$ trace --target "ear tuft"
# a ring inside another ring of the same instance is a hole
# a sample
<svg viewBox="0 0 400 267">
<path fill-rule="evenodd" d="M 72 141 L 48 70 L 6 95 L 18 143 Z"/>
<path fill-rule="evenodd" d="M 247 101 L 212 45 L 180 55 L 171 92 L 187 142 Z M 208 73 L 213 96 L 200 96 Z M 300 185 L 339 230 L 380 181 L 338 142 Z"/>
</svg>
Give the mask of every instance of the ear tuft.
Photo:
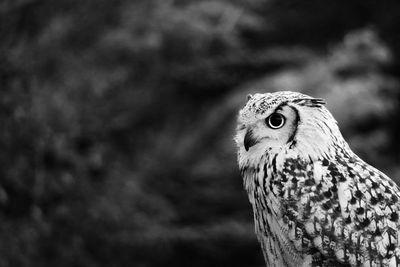
<svg viewBox="0 0 400 267">
<path fill-rule="evenodd" d="M 324 99 L 320 98 L 303 98 L 301 99 L 297 99 L 293 101 L 295 103 L 299 105 L 301 105 L 311 107 L 321 107 L 321 106 L 326 104 L 326 101 Z"/>
<path fill-rule="evenodd" d="M 253 96 L 250 94 L 248 94 L 247 97 L 247 101 L 249 101 Z"/>
</svg>

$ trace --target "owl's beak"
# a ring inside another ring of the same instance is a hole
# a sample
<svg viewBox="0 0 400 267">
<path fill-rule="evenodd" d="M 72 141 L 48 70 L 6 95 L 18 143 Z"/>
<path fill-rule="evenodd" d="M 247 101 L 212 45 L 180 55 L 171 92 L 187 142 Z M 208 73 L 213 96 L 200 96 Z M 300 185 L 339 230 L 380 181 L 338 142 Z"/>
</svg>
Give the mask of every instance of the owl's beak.
<svg viewBox="0 0 400 267">
<path fill-rule="evenodd" d="M 251 128 L 247 129 L 244 139 L 244 146 L 246 151 L 248 151 L 250 147 L 251 147 L 258 143 L 258 142 L 257 138 L 254 137 L 253 130 L 254 129 Z"/>
</svg>

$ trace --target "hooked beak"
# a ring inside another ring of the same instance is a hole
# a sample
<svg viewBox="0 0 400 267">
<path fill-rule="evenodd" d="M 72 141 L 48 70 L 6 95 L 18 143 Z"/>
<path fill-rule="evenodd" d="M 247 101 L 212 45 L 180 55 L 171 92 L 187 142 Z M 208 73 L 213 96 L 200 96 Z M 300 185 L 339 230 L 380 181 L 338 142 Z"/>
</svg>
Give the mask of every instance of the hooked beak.
<svg viewBox="0 0 400 267">
<path fill-rule="evenodd" d="M 246 151 L 248 151 L 250 147 L 251 147 L 258 143 L 260 141 L 256 138 L 254 137 L 253 130 L 252 128 L 249 128 L 246 133 L 244 139 L 244 146 Z"/>
</svg>

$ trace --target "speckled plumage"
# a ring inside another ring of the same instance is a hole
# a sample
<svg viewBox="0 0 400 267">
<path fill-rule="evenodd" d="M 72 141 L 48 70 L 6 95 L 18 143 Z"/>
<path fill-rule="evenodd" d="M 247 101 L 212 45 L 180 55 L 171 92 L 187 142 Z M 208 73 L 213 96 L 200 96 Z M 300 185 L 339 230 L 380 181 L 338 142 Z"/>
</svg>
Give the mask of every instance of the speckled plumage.
<svg viewBox="0 0 400 267">
<path fill-rule="evenodd" d="M 236 140 L 238 148 L 238 163 L 251 204 L 253 208 L 256 234 L 261 245 L 267 266 L 291 267 L 304 266 L 400 266 L 400 224 L 399 220 L 400 208 L 400 191 L 398 186 L 383 173 L 366 163 L 353 153 L 343 138 L 333 117 L 325 107 L 323 100 L 298 93 L 284 91 L 251 96 L 244 108 L 239 113 Z M 278 129 L 271 129 L 266 122 L 266 118 L 275 113 L 279 113 L 286 118 L 284 126 Z"/>
</svg>

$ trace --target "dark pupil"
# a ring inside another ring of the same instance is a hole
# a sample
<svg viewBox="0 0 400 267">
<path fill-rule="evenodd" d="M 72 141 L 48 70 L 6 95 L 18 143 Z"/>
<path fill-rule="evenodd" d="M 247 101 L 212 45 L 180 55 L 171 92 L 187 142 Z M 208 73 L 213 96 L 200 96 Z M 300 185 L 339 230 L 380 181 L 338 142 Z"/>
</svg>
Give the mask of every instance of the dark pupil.
<svg viewBox="0 0 400 267">
<path fill-rule="evenodd" d="M 270 122 L 272 126 L 277 127 L 281 125 L 282 121 L 282 117 L 279 115 L 272 115 L 270 119 Z"/>
</svg>

